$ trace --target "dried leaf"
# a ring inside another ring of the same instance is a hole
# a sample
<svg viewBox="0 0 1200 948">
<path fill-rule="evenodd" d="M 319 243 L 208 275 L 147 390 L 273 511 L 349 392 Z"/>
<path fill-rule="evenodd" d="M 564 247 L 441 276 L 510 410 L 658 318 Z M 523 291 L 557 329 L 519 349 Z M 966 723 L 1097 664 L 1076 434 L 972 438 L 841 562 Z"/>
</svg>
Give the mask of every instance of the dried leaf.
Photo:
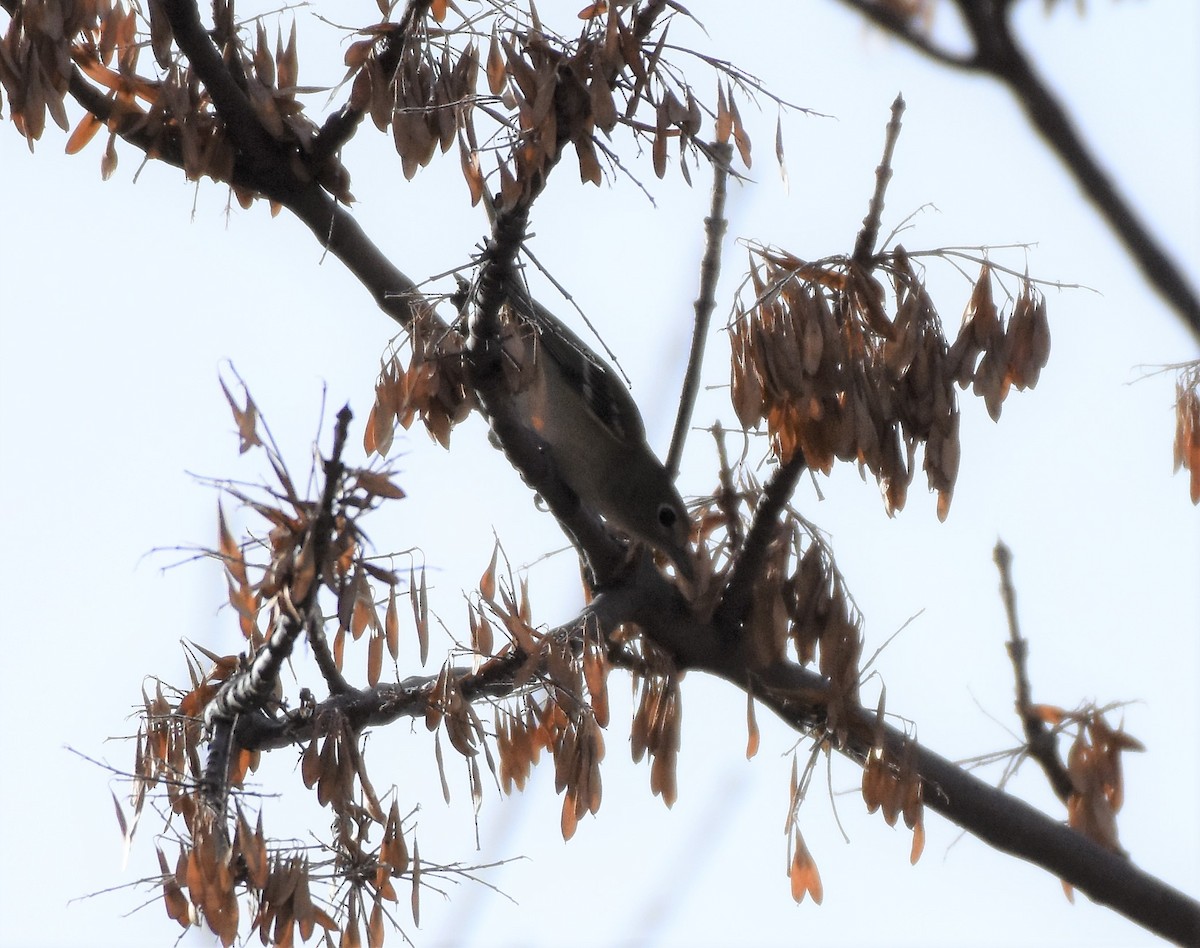
<svg viewBox="0 0 1200 948">
<path fill-rule="evenodd" d="M 77 154 L 91 141 L 104 124 L 91 112 L 86 112 L 69 137 L 64 152 L 69 155 Z"/>
<path fill-rule="evenodd" d="M 173 873 L 169 870 L 165 857 L 160 849 L 156 847 L 162 878 L 161 884 L 163 893 L 164 904 L 168 917 L 179 923 L 185 930 L 190 927 L 189 910 L 189 903 Z"/>
<path fill-rule="evenodd" d="M 399 636 L 399 626 L 397 600 L 394 584 L 389 588 L 389 597 L 384 622 L 384 632 L 389 653 L 394 661 L 398 658 Z"/>
<path fill-rule="evenodd" d="M 601 186 L 603 179 L 602 169 L 598 159 L 592 139 L 586 136 L 579 138 L 574 142 L 579 164 L 581 183 L 591 183 L 597 186 Z"/>
<path fill-rule="evenodd" d="M 411 905 L 414 924 L 420 925 L 420 911 L 419 907 L 421 866 L 419 856 L 419 850 L 417 841 L 414 837 L 411 866 L 412 870 L 412 884 Z"/>
<path fill-rule="evenodd" d="M 410 597 L 419 644 L 420 664 L 424 666 L 428 658 L 429 644 L 428 606 L 427 602 L 426 577 L 424 568 L 422 567 L 420 585 L 416 584 L 414 571 L 410 567 Z"/>
<path fill-rule="evenodd" d="M 498 34 L 494 24 L 485 69 L 491 94 L 495 96 L 501 95 L 504 90 L 507 79 L 507 72 L 504 57 L 501 51 Z"/>
<path fill-rule="evenodd" d="M 252 447 L 261 446 L 262 443 L 257 434 L 257 408 L 249 392 L 244 389 L 246 397 L 246 408 L 241 408 L 234 399 L 223 379 L 219 379 L 220 385 L 230 407 L 238 429 L 239 441 L 239 453 L 244 453 Z"/>
<path fill-rule="evenodd" d="M 727 144 L 733 129 L 733 119 L 726 98 L 723 86 L 718 82 L 717 108 L 715 126 L 715 138 L 718 143 Z"/>
<path fill-rule="evenodd" d="M 444 768 L 444 763 L 443 754 L 440 742 L 440 731 L 435 733 L 435 757 L 443 795 L 445 803 L 449 805 L 451 798 L 448 783 Z"/>
<path fill-rule="evenodd" d="M 356 479 L 358 485 L 369 494 L 388 499 L 402 499 L 406 496 L 404 490 L 392 483 L 385 474 L 366 470 L 357 470 Z"/>
<path fill-rule="evenodd" d="M 480 608 L 477 613 L 477 621 L 473 624 L 472 633 L 472 645 L 477 654 L 488 656 L 493 655 L 495 650 L 494 641 L 494 634 L 491 623 Z"/>
<path fill-rule="evenodd" d="M 918 821 L 913 828 L 913 837 L 910 852 L 910 864 L 915 865 L 919 859 L 923 852 L 925 841 L 925 833 L 923 821 Z"/>
<path fill-rule="evenodd" d="M 753 694 L 747 690 L 747 728 L 748 736 L 746 754 L 748 760 L 756 756 L 760 745 L 760 734 L 756 719 Z"/>
<path fill-rule="evenodd" d="M 382 669 L 382 661 L 384 637 L 377 632 L 372 632 L 369 638 L 368 649 L 367 681 L 370 687 L 375 687 L 379 681 Z"/>
<path fill-rule="evenodd" d="M 296 42 L 296 21 L 293 17 L 287 48 L 283 48 L 281 35 L 277 36 L 276 60 L 277 68 L 277 81 L 280 89 L 289 89 L 298 85 L 298 56 Z"/>
<path fill-rule="evenodd" d="M 1034 704 L 1029 707 L 1030 712 L 1045 723 L 1055 727 L 1060 724 L 1066 719 L 1066 712 L 1060 707 L 1044 704 Z"/>
<path fill-rule="evenodd" d="M 471 206 L 475 207 L 480 201 L 484 193 L 485 183 L 481 169 L 481 165 L 478 152 L 473 149 L 468 150 L 466 142 L 460 137 L 460 163 L 464 179 L 467 183 L 471 199 Z"/>
<path fill-rule="evenodd" d="M 574 791 L 569 789 L 564 793 L 560 819 L 560 829 L 564 841 L 569 841 L 575 833 L 578 823 L 578 817 L 576 805 L 577 799 Z"/>
<path fill-rule="evenodd" d="M 729 93 L 728 102 L 734 140 L 736 146 L 742 161 L 747 168 L 751 167 L 752 162 L 750 137 L 745 129 L 731 88 Z"/>
<path fill-rule="evenodd" d="M 497 542 L 494 546 L 493 553 L 489 565 L 479 580 L 479 590 L 484 601 L 495 602 L 496 584 L 496 575 L 499 547 Z"/>
<path fill-rule="evenodd" d="M 110 791 L 114 805 L 116 816 L 122 837 L 127 840 L 129 835 L 129 827 L 121 804 L 114 791 Z"/>
<path fill-rule="evenodd" d="M 811 895 L 815 904 L 821 904 L 823 897 L 823 889 L 819 872 L 798 828 L 796 828 L 794 839 L 794 853 L 789 872 L 792 896 L 797 903 L 802 902 L 806 895 Z"/>
<path fill-rule="evenodd" d="M 115 147 L 115 133 L 111 133 L 109 137 L 101 164 L 101 174 L 103 180 L 109 180 L 116 169 L 118 164 L 118 159 Z"/>
<path fill-rule="evenodd" d="M 777 126 L 775 144 L 775 153 L 785 191 L 789 188 L 789 180 L 785 158 L 782 131 L 781 114 L 777 119 Z"/>
<path fill-rule="evenodd" d="M 597 50 L 597 64 L 588 88 L 592 118 L 597 128 L 606 133 L 611 132 L 617 123 L 619 117 L 613 97 L 611 88 L 598 64 L 601 52 Z"/>
</svg>

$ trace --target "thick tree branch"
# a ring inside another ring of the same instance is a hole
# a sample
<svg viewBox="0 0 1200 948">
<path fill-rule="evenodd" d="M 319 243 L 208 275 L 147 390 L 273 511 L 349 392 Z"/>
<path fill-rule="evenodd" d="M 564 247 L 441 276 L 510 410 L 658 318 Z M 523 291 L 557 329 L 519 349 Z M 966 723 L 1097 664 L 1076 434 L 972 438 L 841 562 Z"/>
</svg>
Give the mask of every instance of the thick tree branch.
<svg viewBox="0 0 1200 948">
<path fill-rule="evenodd" d="M 1065 110 L 1014 43 L 1010 55 L 996 62 L 990 71 L 1010 88 L 1021 103 L 1030 121 L 1068 169 L 1080 187 L 1101 213 L 1149 282 L 1177 312 L 1196 338 L 1200 340 L 1200 299 L 1182 271 L 1134 211 L 1085 143 Z"/>
<path fill-rule="evenodd" d="M 953 68 L 968 69 L 978 68 L 976 55 L 966 55 L 953 52 L 934 42 L 921 31 L 914 16 L 903 12 L 901 6 L 877 0 L 839 0 L 845 5 L 851 8 L 885 31 L 895 36 L 936 61 Z"/>
<path fill-rule="evenodd" d="M 907 744 L 915 755 L 915 765 L 923 780 L 925 805 L 999 850 L 1039 866 L 1142 927 L 1179 944 L 1195 945 L 1200 937 L 1200 903 L 1133 865 L 1131 861 L 1110 851 L 1018 799 L 995 788 L 937 754 L 912 742 L 906 734 L 887 724 L 880 726 L 873 712 L 859 708 L 854 718 L 860 745 L 839 749 L 856 760 L 863 751 L 861 742 L 882 731 L 888 749 L 899 756 Z M 790 691 L 819 689 L 824 681 L 814 672 L 790 664 L 776 671 L 769 689 L 756 688 L 754 694 L 794 726 L 802 727 L 813 709 L 787 699 Z"/>
<path fill-rule="evenodd" d="M 297 177 L 288 149 L 269 134 L 254 112 L 253 106 L 228 71 L 223 58 L 202 27 L 194 0 L 163 0 L 178 45 L 202 81 L 236 147 L 250 186 L 288 208 L 310 228 L 323 247 L 339 258 L 370 291 L 379 307 L 404 326 L 413 316 L 422 299 L 414 283 L 390 263 L 369 240 L 352 216 L 315 182 Z"/>
<path fill-rule="evenodd" d="M 908 753 L 922 781 L 925 805 L 997 849 L 1040 866 L 1101 904 L 1105 904 L 1148 930 L 1181 944 L 1195 944 L 1200 932 L 1200 904 L 1133 865 L 1129 859 L 1113 853 L 1020 800 L 992 786 L 916 742 L 903 731 L 878 720 L 874 712 L 858 706 L 849 715 L 846 744 L 835 749 L 861 765 L 880 737 L 895 760 Z M 784 661 L 763 670 L 751 670 L 717 625 L 698 620 L 673 584 L 645 563 L 634 581 L 597 596 L 581 617 L 549 634 L 553 637 L 577 636 L 584 617 L 592 616 L 606 633 L 622 621 L 633 620 L 654 643 L 670 654 L 678 669 L 705 671 L 749 691 L 801 734 L 821 734 L 830 686 L 818 672 Z M 239 745 L 263 750 L 319 737 L 322 722 L 340 717 L 324 713 L 336 708 L 350 727 L 379 726 L 404 716 L 422 716 L 438 676 L 429 676 L 332 697 L 310 715 L 299 715 L 293 723 L 274 722 L 258 714 L 238 720 Z M 463 668 L 453 673 L 461 694 L 468 700 L 504 697 L 530 684 L 526 675 L 518 686 L 516 675 L 528 658 L 516 650 L 486 663 L 475 673 Z"/>
<path fill-rule="evenodd" d="M 385 256 L 368 236 L 350 212 L 316 184 L 312 184 L 284 203 L 314 234 L 324 249 L 339 259 L 370 293 L 377 306 L 400 325 L 407 326 L 427 305 L 416 283 L 401 271 Z"/>
<path fill-rule="evenodd" d="M 266 130 L 244 90 L 231 73 L 229 65 L 200 22 L 197 3 L 193 0 L 162 0 L 162 7 L 169 20 L 177 45 L 203 83 L 238 152 L 247 159 L 250 173 L 259 181 L 255 188 L 274 198 L 280 198 L 302 186 L 287 161 L 285 147 Z"/>
<path fill-rule="evenodd" d="M 183 29 L 181 42 L 211 70 L 213 82 L 224 91 L 220 100 L 213 94 L 219 112 L 234 137 L 237 146 L 230 184 L 251 191 L 260 191 L 287 208 L 310 229 L 322 247 L 341 261 L 371 294 L 378 307 L 401 325 L 406 325 L 426 303 L 415 282 L 393 265 L 362 229 L 351 213 L 315 182 L 298 180 L 285 151 L 267 136 L 255 116 L 245 113 L 249 105 L 243 93 L 224 68 L 220 55 L 200 26 L 194 5 L 180 0 L 170 3 Z M 118 135 L 128 143 L 177 168 L 184 169 L 184 159 L 177 135 L 168 128 L 166 133 L 153 137 L 144 126 L 118 127 Z M 85 79 L 77 67 L 71 67 L 69 93 L 84 108 L 108 124 L 114 122 L 114 102 Z M 223 110 L 227 103 L 237 118 L 230 120 Z M 6 10 L 13 0 L 0 0 Z"/>
</svg>

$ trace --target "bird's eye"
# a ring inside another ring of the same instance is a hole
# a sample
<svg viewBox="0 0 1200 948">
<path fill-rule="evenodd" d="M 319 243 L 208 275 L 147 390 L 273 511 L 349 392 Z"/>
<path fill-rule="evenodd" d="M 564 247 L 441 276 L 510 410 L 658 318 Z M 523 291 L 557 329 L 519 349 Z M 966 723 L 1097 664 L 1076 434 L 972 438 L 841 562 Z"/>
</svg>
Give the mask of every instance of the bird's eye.
<svg viewBox="0 0 1200 948">
<path fill-rule="evenodd" d="M 657 515 L 659 524 L 663 527 L 669 529 L 673 528 L 677 522 L 677 514 L 673 507 L 668 504 L 661 504 L 658 509 Z"/>
</svg>

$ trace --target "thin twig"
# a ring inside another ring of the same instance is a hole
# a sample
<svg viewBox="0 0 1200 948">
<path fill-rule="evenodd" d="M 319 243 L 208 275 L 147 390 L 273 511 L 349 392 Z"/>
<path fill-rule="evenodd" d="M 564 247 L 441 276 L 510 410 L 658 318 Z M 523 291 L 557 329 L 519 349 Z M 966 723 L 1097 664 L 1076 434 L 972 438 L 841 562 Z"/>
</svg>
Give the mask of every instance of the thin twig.
<svg viewBox="0 0 1200 948">
<path fill-rule="evenodd" d="M 724 438 L 725 432 L 718 421 L 711 429 L 718 453 L 719 469 L 718 468 L 719 490 L 715 500 L 725 520 L 731 546 L 736 549 L 741 546 L 743 539 L 743 529 L 741 519 L 738 515 L 738 493 L 735 487 Z"/>
<path fill-rule="evenodd" d="M 860 266 L 867 267 L 873 254 L 880 230 L 886 189 L 892 175 L 892 162 L 894 150 L 901 130 L 901 121 L 905 107 L 903 96 L 898 94 L 891 107 L 891 117 L 886 128 L 884 151 L 880 164 L 876 167 L 876 186 L 861 228 L 858 234 L 852 256 L 852 261 Z"/>
<path fill-rule="evenodd" d="M 1013 668 L 1016 685 L 1016 709 L 1025 733 L 1028 753 L 1043 769 L 1054 791 L 1065 805 L 1074 791 L 1072 780 L 1058 754 L 1056 736 L 1037 713 L 1033 704 L 1027 669 L 1028 642 L 1020 636 L 1015 603 L 1015 591 L 1011 577 L 1011 550 L 999 539 L 994 549 L 994 559 L 1000 574 L 1001 582 L 1000 588 L 1008 620 L 1010 638 L 1006 646 Z"/>
<path fill-rule="evenodd" d="M 715 294 L 720 272 L 722 240 L 728 226 L 724 212 L 730 163 L 733 153 L 732 144 L 712 142 L 709 146 L 714 176 L 710 214 L 705 219 L 705 249 L 701 261 L 699 294 L 694 304 L 695 314 L 693 334 L 688 364 L 680 397 L 678 412 L 665 468 L 672 479 L 677 476 L 697 394 L 700 386 L 704 352 L 712 313 L 715 307 Z"/>
</svg>

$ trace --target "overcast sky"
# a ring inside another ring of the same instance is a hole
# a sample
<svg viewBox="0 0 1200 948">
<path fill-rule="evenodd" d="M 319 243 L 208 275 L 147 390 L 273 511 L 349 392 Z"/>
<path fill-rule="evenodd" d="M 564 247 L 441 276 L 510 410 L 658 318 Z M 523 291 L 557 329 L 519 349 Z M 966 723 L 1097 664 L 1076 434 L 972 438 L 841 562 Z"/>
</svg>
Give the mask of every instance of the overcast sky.
<svg viewBox="0 0 1200 948">
<path fill-rule="evenodd" d="M 840 567 L 866 619 L 867 655 L 915 616 L 877 661 L 894 711 L 935 751 L 963 760 L 1013 746 L 1012 684 L 991 549 L 1000 536 L 1010 545 L 1036 700 L 1052 704 L 1131 701 L 1115 715 L 1148 750 L 1128 757 L 1121 840 L 1141 868 L 1200 896 L 1200 829 L 1195 804 L 1200 742 L 1200 516 L 1171 467 L 1173 376 L 1154 371 L 1200 354 L 1003 92 L 987 81 L 949 74 L 870 30 L 835 3 L 694 4 L 710 35 L 677 23 L 671 40 L 744 65 L 786 99 L 832 117 L 784 116 L 789 189 L 771 162 L 775 109 L 743 107 L 757 151 L 750 184 L 733 188 L 717 323 L 722 325 L 747 260 L 739 239 L 760 239 L 808 258 L 849 251 L 872 189 L 890 103 L 900 90 L 908 101 L 883 230 L 912 215 L 906 248 L 1033 242 L 995 259 L 1038 276 L 1093 288 L 1048 294 L 1054 351 L 1036 391 L 1011 395 L 996 426 L 975 398 L 963 396 L 963 461 L 950 519 L 940 525 L 918 479 L 905 512 L 888 521 L 875 488 L 848 469 L 800 486 L 795 505 L 829 534 Z M 68 750 L 130 767 L 135 716 L 147 675 L 182 682 L 181 638 L 227 653 L 240 646 L 220 571 L 207 562 L 175 566 L 216 539 L 216 494 L 192 475 L 264 479 L 262 457 L 238 457 L 232 422 L 216 380 L 231 362 L 249 385 L 299 479 L 309 470 L 311 438 L 343 402 L 365 420 L 380 356 L 395 328 L 295 220 L 236 208 L 219 185 L 194 185 L 124 148 L 113 181 L 99 181 L 100 143 L 69 159 L 51 128 L 32 157 L 8 122 L 0 138 L 5 204 L 0 236 L 0 489 L 6 526 L 0 556 L 6 658 L 0 667 L 6 765 L 0 768 L 0 945 L 169 945 L 176 928 L 142 890 L 75 899 L 156 872 L 149 812 L 125 869 L 106 773 Z M 451 765 L 452 805 L 441 802 L 429 733 L 402 724 L 368 741 L 375 786 L 398 785 L 402 810 L 418 805 L 420 851 L 430 861 L 472 863 L 524 857 L 482 876 L 516 902 L 478 885 L 451 885 L 448 902 L 428 891 L 417 945 L 1017 944 L 1149 945 L 1150 935 L 1082 898 L 1070 906 L 1053 877 L 995 852 L 930 813 L 924 859 L 909 867 L 909 836 L 862 812 L 857 769 L 837 759 L 815 779 L 799 821 L 825 881 L 825 905 L 794 905 L 788 891 L 784 829 L 794 734 L 761 714 L 763 750 L 745 761 L 745 696 L 697 674 L 685 678 L 679 802 L 669 811 L 649 793 L 648 768 L 628 761 L 628 690 L 615 674 L 603 808 L 563 844 L 552 767 L 542 764 L 524 795 L 505 801 L 489 788 L 475 833 L 465 774 Z M 1200 282 L 1200 14 L 1190 1 L 1092 4 L 1082 19 L 1068 3 L 1047 17 L 1040 2 L 1020 4 L 1019 31 L 1121 187 L 1196 283 Z M 708 189 L 654 180 L 646 155 L 629 163 L 656 203 L 622 177 L 610 188 L 582 187 L 564 165 L 534 211 L 532 248 L 619 353 L 657 449 L 664 453 L 687 340 Z M 463 598 L 487 565 L 496 533 L 515 566 L 528 566 L 535 621 L 558 623 L 579 609 L 575 563 L 559 549 L 562 536 L 472 420 L 456 431 L 448 454 L 415 428 L 393 451 L 407 499 L 367 524 L 380 551 L 418 549 L 430 571 L 432 608 L 465 639 Z M 487 224 L 469 205 L 454 152 L 407 184 L 384 142 L 365 127 L 347 154 L 362 226 L 409 276 L 420 279 L 463 264 Z M 325 832 L 330 817 L 308 806 L 289 751 L 262 771 L 267 830 L 283 838 Z M 696 424 L 732 423 L 721 332 L 716 332 Z M 321 48 L 313 10 L 302 8 L 301 82 L 338 80 L 342 49 Z M 956 327 L 970 284 L 950 267 L 930 267 L 930 289 L 948 326 Z M 695 435 L 679 483 L 685 496 L 711 493 L 716 471 L 710 441 Z M 1063 813 L 1038 774 L 1026 767 L 1009 787 L 1057 818 Z M 339 22 L 371 22 L 376 6 L 338 5 Z M 541 301 L 564 316 L 571 308 L 546 287 Z M 713 80 L 686 60 L 701 91 Z"/>
</svg>

